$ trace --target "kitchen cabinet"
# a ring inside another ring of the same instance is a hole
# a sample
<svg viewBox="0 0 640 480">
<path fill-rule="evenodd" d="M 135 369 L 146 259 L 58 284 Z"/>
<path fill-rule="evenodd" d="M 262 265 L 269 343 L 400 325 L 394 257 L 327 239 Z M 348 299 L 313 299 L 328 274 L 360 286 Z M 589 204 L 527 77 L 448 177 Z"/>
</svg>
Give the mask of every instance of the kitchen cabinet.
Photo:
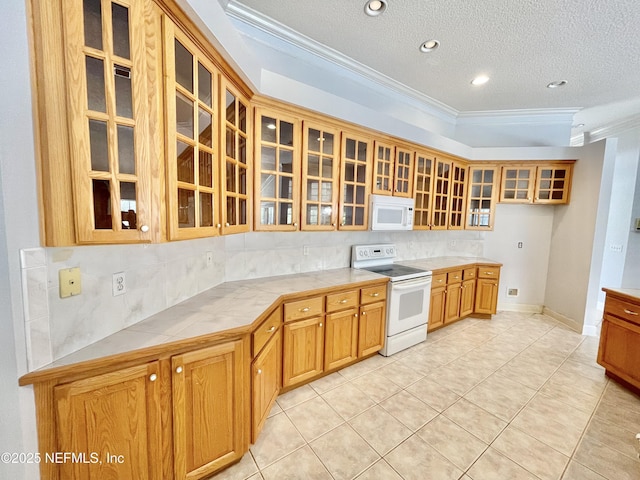
<svg viewBox="0 0 640 480">
<path fill-rule="evenodd" d="M 255 182 L 256 188 L 254 193 L 255 217 L 255 230 L 280 231 L 297 231 L 300 214 L 300 157 L 301 123 L 299 119 L 289 114 L 257 107 L 255 111 Z"/>
<path fill-rule="evenodd" d="M 424 153 L 419 152 L 416 154 L 414 182 L 414 230 L 427 230 L 431 228 L 431 213 L 433 198 L 433 186 L 435 162 L 435 157 Z"/>
<path fill-rule="evenodd" d="M 359 310 L 358 350 L 358 358 L 366 357 L 381 350 L 384 345 L 385 336 L 386 314 L 386 302 L 382 301 L 370 303 L 361 306 Z"/>
<path fill-rule="evenodd" d="M 396 149 L 395 168 L 394 175 L 394 195 L 408 198 L 412 198 L 413 194 L 413 176 L 415 151 L 398 146 Z"/>
<path fill-rule="evenodd" d="M 457 270 L 447 273 L 447 280 L 444 323 L 446 324 L 451 322 L 460 318 L 460 310 L 462 283 L 462 270 Z"/>
<path fill-rule="evenodd" d="M 518 164 L 502 166 L 500 196 L 500 202 L 505 203 L 565 204 L 569 202 L 572 171 L 574 161 L 560 161 L 545 163 L 535 163 L 527 162 Z"/>
<path fill-rule="evenodd" d="M 358 317 L 358 309 L 354 308 L 350 308 L 343 311 L 332 313 L 326 315 L 325 343 L 324 360 L 324 370 L 326 371 L 337 368 L 355 361 L 358 357 L 358 328 L 359 324 Z"/>
<path fill-rule="evenodd" d="M 302 150 L 303 154 L 302 169 L 302 213 L 301 226 L 302 230 L 320 231 L 325 230 L 335 230 L 337 225 L 339 184 L 339 144 L 340 136 L 338 131 L 321 125 L 308 122 L 304 122 Z"/>
<path fill-rule="evenodd" d="M 536 180 L 534 198 L 534 203 L 545 204 L 564 204 L 569 203 L 570 189 L 572 174 L 572 163 L 559 165 L 538 166 Z"/>
<path fill-rule="evenodd" d="M 493 266 L 485 266 L 481 265 L 478 267 L 475 306 L 475 313 L 484 314 L 495 314 L 497 310 L 497 303 L 500 268 Z"/>
<path fill-rule="evenodd" d="M 467 169 L 466 165 L 453 160 L 451 167 L 451 188 L 448 209 L 448 229 L 464 229 L 465 216 L 466 178 Z"/>
<path fill-rule="evenodd" d="M 172 380 L 174 479 L 199 478 L 212 473 L 241 458 L 246 450 L 247 445 L 245 426 L 245 392 L 247 377 L 244 346 L 242 339 L 173 356 L 171 360 Z"/>
<path fill-rule="evenodd" d="M 395 147 L 376 140 L 374 146 L 375 155 L 374 156 L 372 193 L 374 194 L 389 195 L 393 195 L 394 177 L 394 161 Z"/>
<path fill-rule="evenodd" d="M 466 165 L 456 160 L 445 157 L 436 157 L 435 163 L 431 225 L 431 229 L 460 229 L 464 228 L 464 209 L 466 190 Z"/>
<path fill-rule="evenodd" d="M 310 318 L 289 323 L 285 323 L 283 333 L 283 387 L 288 387 L 306 381 L 319 375 L 323 372 L 324 348 L 324 321 L 323 316 L 314 316 Z"/>
<path fill-rule="evenodd" d="M 54 478 L 83 480 L 90 478 L 145 479 L 163 479 L 162 470 L 161 392 L 158 361 L 59 385 L 53 388 L 55 407 L 55 422 L 49 428 L 56 428 L 56 445 L 50 452 L 69 452 L 86 456 L 83 460 L 52 463 L 43 461 L 43 478 Z"/>
<path fill-rule="evenodd" d="M 597 361 L 602 366 L 606 369 L 607 375 L 630 387 L 637 393 L 640 389 L 640 291 L 636 290 L 632 292 L 605 288 L 606 295 Z"/>
<path fill-rule="evenodd" d="M 476 275 L 476 266 L 471 268 L 465 268 L 463 271 L 463 279 L 461 285 L 460 311 L 459 313 L 460 317 L 465 317 L 473 313 L 475 305 Z"/>
<path fill-rule="evenodd" d="M 252 419 L 251 442 L 255 443 L 262 429 L 270 411 L 280 391 L 282 383 L 282 340 L 281 329 L 277 328 L 269 337 L 266 343 L 254 359 L 252 363 Z M 265 325 L 259 328 L 267 332 L 272 328 Z"/>
<path fill-rule="evenodd" d="M 480 230 L 492 230 L 494 225 L 495 215 L 495 206 L 498 196 L 498 187 L 499 171 L 497 166 L 493 165 L 483 165 L 481 166 L 469 166 L 468 177 L 467 203 L 466 214 L 466 222 L 465 229 Z"/>
<path fill-rule="evenodd" d="M 341 149 L 340 212 L 339 230 L 366 230 L 368 226 L 369 193 L 371 181 L 368 174 L 368 165 L 372 165 L 371 140 L 364 137 L 347 132 L 343 132 Z"/>
<path fill-rule="evenodd" d="M 428 331 L 441 327 L 444 325 L 446 306 L 446 291 L 447 287 L 446 280 L 446 273 L 442 273 L 440 274 L 433 274 L 432 279 L 432 284 L 430 298 L 430 309 L 428 325 Z"/>
</svg>

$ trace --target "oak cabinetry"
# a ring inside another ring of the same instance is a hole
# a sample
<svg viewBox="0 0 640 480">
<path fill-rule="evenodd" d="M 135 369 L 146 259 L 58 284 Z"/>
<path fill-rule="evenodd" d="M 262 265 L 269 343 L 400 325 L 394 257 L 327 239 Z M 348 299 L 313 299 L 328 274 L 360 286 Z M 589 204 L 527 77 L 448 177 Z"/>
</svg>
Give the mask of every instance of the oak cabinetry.
<svg viewBox="0 0 640 480">
<path fill-rule="evenodd" d="M 371 149 L 371 140 L 344 131 L 342 135 L 341 156 L 340 196 L 340 230 L 366 230 L 368 226 L 368 209 L 370 182 L 367 166 L 372 164 Z"/>
<path fill-rule="evenodd" d="M 463 270 L 463 280 L 461 286 L 460 310 L 459 314 L 461 318 L 469 315 L 474 312 L 475 301 L 476 279 L 476 267 L 471 268 L 467 268 Z"/>
<path fill-rule="evenodd" d="M 434 175 L 431 229 L 460 229 L 464 228 L 464 211 L 466 188 L 466 166 L 460 162 L 446 157 L 436 157 Z"/>
<path fill-rule="evenodd" d="M 493 266 L 481 266 L 478 267 L 475 306 L 475 312 L 483 314 L 495 314 L 497 309 L 498 286 L 499 284 L 500 268 Z"/>
<path fill-rule="evenodd" d="M 362 305 L 359 310 L 358 350 L 358 358 L 367 356 L 379 351 L 384 347 L 386 315 L 386 301 L 379 301 L 372 303 L 367 303 Z"/>
<path fill-rule="evenodd" d="M 324 370 L 326 371 L 337 368 L 350 363 L 358 358 L 358 327 L 359 325 L 357 308 L 350 308 L 346 310 L 327 314 L 326 319 L 324 360 Z"/>
<path fill-rule="evenodd" d="M 411 198 L 413 195 L 413 181 L 414 159 L 415 153 L 409 149 L 398 146 L 396 149 L 394 177 L 394 195 L 402 197 Z"/>
<path fill-rule="evenodd" d="M 446 324 L 451 322 L 460 318 L 460 308 L 462 284 L 462 270 L 457 270 L 447 273 L 447 280 L 444 323 Z"/>
<path fill-rule="evenodd" d="M 321 314 L 307 318 L 287 323 L 286 313 L 283 334 L 283 387 L 288 387 L 308 380 L 321 374 L 324 367 L 324 318 Z M 285 303 L 285 312 L 287 306 Z"/>
<path fill-rule="evenodd" d="M 606 296 L 597 362 L 605 368 L 607 374 L 630 385 L 637 393 L 640 389 L 640 295 L 640 291 L 636 290 L 634 295 L 621 291 L 604 289 Z"/>
<path fill-rule="evenodd" d="M 534 198 L 534 203 L 553 204 L 561 204 L 569 202 L 570 189 L 572 173 L 572 163 L 559 165 L 538 166 L 537 171 Z"/>
<path fill-rule="evenodd" d="M 446 280 L 447 276 L 445 272 L 440 274 L 434 274 L 432 277 L 432 284 L 430 298 L 430 309 L 428 326 L 428 330 L 438 328 L 444 325 L 446 302 L 446 291 L 447 287 Z"/>
<path fill-rule="evenodd" d="M 414 183 L 414 198 L 415 202 L 414 209 L 414 230 L 427 230 L 431 228 L 431 216 L 433 196 L 433 185 L 435 157 L 419 152 L 416 155 Z"/>
<path fill-rule="evenodd" d="M 451 168 L 451 188 L 448 209 L 448 229 L 463 229 L 465 224 L 465 217 L 464 213 L 465 209 L 466 179 L 467 170 L 466 165 L 453 160 Z"/>
<path fill-rule="evenodd" d="M 392 195 L 394 183 L 394 158 L 395 150 L 393 146 L 375 140 L 374 149 L 375 153 L 374 155 L 373 182 L 371 190 L 372 194 Z"/>
<path fill-rule="evenodd" d="M 469 166 L 468 181 L 466 219 L 466 229 L 483 230 L 492 230 L 494 225 L 495 207 L 498 196 L 499 189 L 498 184 L 499 177 L 498 172 L 498 167 L 494 165 L 484 165 L 480 166 Z"/>
<path fill-rule="evenodd" d="M 573 161 L 556 162 L 531 164 L 531 162 L 512 165 L 502 165 L 500 197 L 500 202 L 507 203 L 567 204 L 569 200 L 573 163 Z"/>
<path fill-rule="evenodd" d="M 242 457 L 247 447 L 245 427 L 245 384 L 247 380 L 244 345 L 241 339 L 175 356 L 171 358 L 172 375 L 174 474 L 176 479 L 199 478 L 212 473 Z"/>
<path fill-rule="evenodd" d="M 99 478 L 138 479 L 162 479 L 162 457 L 161 392 L 158 361 L 128 368 L 110 373 L 56 386 L 53 390 L 55 406 L 56 443 L 49 452 L 70 452 L 87 455 L 85 461 L 55 463 L 43 462 L 43 478 L 77 479 Z M 122 455 L 121 461 L 106 458 L 106 452 L 116 455 Z"/>
<path fill-rule="evenodd" d="M 252 406 L 251 442 L 255 443 L 271 409 L 280 391 L 282 383 L 282 339 L 280 325 L 280 311 L 278 308 L 254 333 L 254 359 L 252 363 Z M 263 345 L 258 345 L 264 341 Z"/>
</svg>

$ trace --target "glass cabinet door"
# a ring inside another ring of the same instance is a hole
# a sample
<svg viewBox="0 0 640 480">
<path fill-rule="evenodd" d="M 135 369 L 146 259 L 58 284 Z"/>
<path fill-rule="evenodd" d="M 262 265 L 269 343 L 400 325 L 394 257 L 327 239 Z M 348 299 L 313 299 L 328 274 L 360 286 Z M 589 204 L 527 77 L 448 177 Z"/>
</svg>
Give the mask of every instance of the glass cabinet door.
<svg viewBox="0 0 640 480">
<path fill-rule="evenodd" d="M 433 156 L 429 156 L 418 152 L 416 155 L 414 191 L 415 193 L 414 222 L 414 229 L 419 230 L 427 230 L 431 228 L 431 207 L 433 196 L 433 184 L 435 160 Z"/>
<path fill-rule="evenodd" d="M 434 183 L 433 194 L 432 214 L 431 229 L 447 229 L 448 221 L 447 221 L 451 176 L 452 162 L 450 161 L 436 158 L 435 163 Z"/>
<path fill-rule="evenodd" d="M 341 217 L 339 229 L 344 230 L 366 230 L 368 226 L 368 207 L 369 185 L 367 167 L 370 163 L 371 141 L 345 133 L 342 140 L 341 153 L 341 197 L 340 201 Z"/>
<path fill-rule="evenodd" d="M 536 167 L 502 166 L 502 173 L 500 197 L 500 202 L 507 203 L 531 203 L 533 191 L 535 183 L 535 177 Z"/>
<path fill-rule="evenodd" d="M 338 198 L 339 159 L 338 155 L 339 147 L 339 134 L 334 130 L 310 124 L 305 122 L 303 133 L 302 182 L 302 230 L 335 230 L 338 214 L 337 210 Z"/>
<path fill-rule="evenodd" d="M 466 185 L 466 166 L 460 164 L 454 161 L 452 164 L 451 177 L 451 184 L 449 210 L 449 229 L 464 229 L 464 216 Z"/>
<path fill-rule="evenodd" d="M 255 200 L 256 204 L 255 225 L 255 230 L 298 230 L 299 208 L 300 154 L 299 140 L 300 121 L 294 118 L 265 111 L 256 107 L 256 122 L 255 126 L 256 144 L 256 155 L 255 166 L 256 182 Z"/>
<path fill-rule="evenodd" d="M 176 29 L 170 21 L 165 20 L 165 57 L 167 65 L 166 92 L 167 125 L 168 189 L 167 193 L 169 216 L 168 234 L 170 239 L 181 239 L 215 235 L 219 233 L 217 188 L 219 182 L 217 164 L 218 146 L 216 97 L 218 74 L 212 64 L 185 35 Z"/>
<path fill-rule="evenodd" d="M 493 229 L 495 206 L 497 195 L 497 166 L 480 166 L 476 167 L 470 166 L 468 177 L 469 181 L 467 207 L 467 212 L 466 229 L 489 230 Z"/>
<path fill-rule="evenodd" d="M 223 194 L 222 205 L 223 224 L 222 229 L 223 233 L 237 233 L 249 231 L 250 217 L 248 210 L 251 185 L 249 158 L 248 154 L 251 150 L 249 146 L 250 137 L 248 133 L 249 127 L 248 122 L 251 117 L 249 113 L 249 103 L 247 99 L 238 93 L 229 85 L 225 85 L 224 94 L 225 109 L 223 113 L 224 117 L 224 160 L 221 172 L 223 178 L 221 184 Z"/>
<path fill-rule="evenodd" d="M 568 203 L 571 181 L 572 165 L 561 165 L 559 166 L 539 166 L 537 170 L 535 191 L 534 200 L 535 203 L 551 204 L 559 204 Z"/>
<path fill-rule="evenodd" d="M 393 191 L 394 159 L 394 147 L 375 140 L 374 152 L 374 166 L 372 190 L 372 194 L 392 195 Z"/>
<path fill-rule="evenodd" d="M 66 65 L 69 82 L 68 89 L 74 198 L 76 206 L 76 234 L 78 243 L 101 243 L 151 241 L 154 227 L 150 207 L 151 186 L 150 171 L 150 148 L 149 119 L 144 13 L 144 1 L 63 0 L 64 12 Z"/>
<path fill-rule="evenodd" d="M 398 147 L 396 149 L 395 169 L 394 178 L 394 195 L 402 197 L 411 198 L 413 194 L 412 190 L 414 155 L 412 151 L 405 150 Z"/>
</svg>

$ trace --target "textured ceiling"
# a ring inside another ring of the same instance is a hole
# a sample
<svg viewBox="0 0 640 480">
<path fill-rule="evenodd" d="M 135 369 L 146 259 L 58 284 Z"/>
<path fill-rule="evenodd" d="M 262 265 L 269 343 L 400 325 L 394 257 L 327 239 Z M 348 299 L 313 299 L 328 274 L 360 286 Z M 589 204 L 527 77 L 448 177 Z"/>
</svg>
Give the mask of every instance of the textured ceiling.
<svg viewBox="0 0 640 480">
<path fill-rule="evenodd" d="M 524 109 L 582 108 L 614 103 L 623 110 L 627 100 L 639 100 L 640 93 L 640 0 L 448 0 L 436 2 L 420 0 L 389 0 L 386 12 L 376 18 L 364 14 L 365 0 L 230 0 L 235 10 L 255 11 L 275 21 L 273 25 L 281 24 L 365 66 L 460 112 Z M 440 41 L 440 48 L 428 54 L 420 53 L 418 46 L 432 37 Z M 474 87 L 469 82 L 480 73 L 492 78 L 485 86 Z M 568 85 L 555 89 L 546 88 L 548 82 L 566 80 Z"/>
</svg>

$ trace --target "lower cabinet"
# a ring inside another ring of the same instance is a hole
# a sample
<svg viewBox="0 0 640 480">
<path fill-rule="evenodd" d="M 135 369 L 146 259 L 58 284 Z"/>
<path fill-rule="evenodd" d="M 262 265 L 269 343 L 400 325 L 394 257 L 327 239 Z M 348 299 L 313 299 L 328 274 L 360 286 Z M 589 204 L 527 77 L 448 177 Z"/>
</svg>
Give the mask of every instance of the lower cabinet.
<svg viewBox="0 0 640 480">
<path fill-rule="evenodd" d="M 323 372 L 324 346 L 324 324 L 322 315 L 306 319 L 284 324 L 283 329 L 283 387 L 288 387 L 309 380 Z"/>
<path fill-rule="evenodd" d="M 462 274 L 462 270 L 457 270 L 447 274 L 446 300 L 445 301 L 445 314 L 444 323 L 447 324 L 460 318 L 460 304 L 461 296 Z"/>
<path fill-rule="evenodd" d="M 446 302 L 446 274 L 433 274 L 430 300 L 430 309 L 428 325 L 428 330 L 432 330 L 440 327 L 444 325 Z"/>
<path fill-rule="evenodd" d="M 498 287 L 499 283 L 500 268 L 493 266 L 480 266 L 478 269 L 478 277 L 476 289 L 475 312 L 483 314 L 495 314 L 497 310 Z"/>
<path fill-rule="evenodd" d="M 255 443 L 259 434 L 276 399 L 280 391 L 282 383 L 282 339 L 281 330 L 277 329 L 273 334 L 264 347 L 252 362 L 252 417 L 251 442 Z"/>
<path fill-rule="evenodd" d="M 365 357 L 381 350 L 384 345 L 385 336 L 386 314 L 386 302 L 375 302 L 377 303 L 368 304 L 360 307 L 358 342 L 358 357 Z"/>
<path fill-rule="evenodd" d="M 324 370 L 329 370 L 341 367 L 355 361 L 358 357 L 358 309 L 352 308 L 347 310 L 326 315 L 325 341 L 324 362 Z"/>
</svg>

